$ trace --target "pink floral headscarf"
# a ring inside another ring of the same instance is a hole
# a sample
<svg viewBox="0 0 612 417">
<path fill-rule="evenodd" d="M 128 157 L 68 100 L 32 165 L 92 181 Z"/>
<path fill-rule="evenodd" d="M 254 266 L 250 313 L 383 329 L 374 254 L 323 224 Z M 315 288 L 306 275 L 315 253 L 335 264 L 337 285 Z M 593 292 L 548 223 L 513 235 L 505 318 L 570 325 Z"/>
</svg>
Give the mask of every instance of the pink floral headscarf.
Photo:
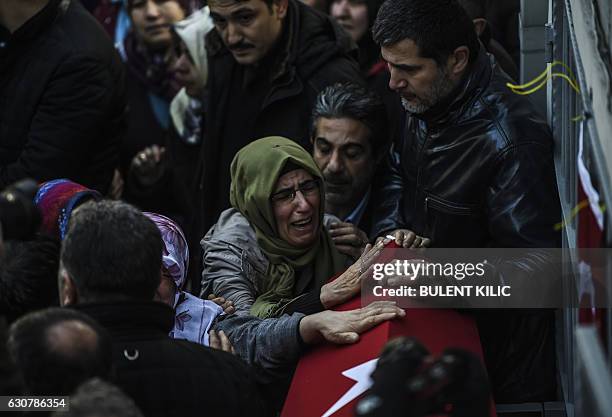
<svg viewBox="0 0 612 417">
<path fill-rule="evenodd" d="M 161 233 L 164 246 L 163 251 L 162 264 L 174 281 L 178 290 L 182 290 L 185 284 L 188 269 L 189 257 L 189 251 L 186 238 L 178 225 L 172 220 L 165 216 L 154 213 L 144 212 L 145 215 L 155 223 Z M 175 299 L 175 305 L 178 298 L 178 293 Z"/>
<path fill-rule="evenodd" d="M 208 332 L 215 318 L 223 312 L 222 308 L 211 301 L 201 299 L 182 290 L 186 280 L 189 258 L 189 253 L 187 241 L 180 227 L 172 220 L 160 214 L 145 212 L 143 213 L 155 223 L 160 231 L 164 245 L 162 261 L 163 266 L 175 282 L 177 289 L 174 302 L 175 316 L 175 325 L 169 336 L 176 339 L 184 339 L 208 346 Z"/>
</svg>

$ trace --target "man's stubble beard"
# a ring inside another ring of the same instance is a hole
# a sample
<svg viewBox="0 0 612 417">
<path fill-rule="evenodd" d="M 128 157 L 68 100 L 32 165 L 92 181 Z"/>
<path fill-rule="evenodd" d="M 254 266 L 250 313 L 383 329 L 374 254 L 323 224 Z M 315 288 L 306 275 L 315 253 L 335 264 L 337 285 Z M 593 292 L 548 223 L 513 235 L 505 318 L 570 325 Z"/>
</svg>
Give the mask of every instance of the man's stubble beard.
<svg viewBox="0 0 612 417">
<path fill-rule="evenodd" d="M 454 87 L 452 80 L 448 77 L 447 72 L 443 69 L 438 70 L 438 76 L 432 85 L 425 97 L 419 98 L 417 103 L 412 103 L 400 96 L 402 105 L 406 112 L 418 115 L 426 112 L 448 96 Z"/>
</svg>

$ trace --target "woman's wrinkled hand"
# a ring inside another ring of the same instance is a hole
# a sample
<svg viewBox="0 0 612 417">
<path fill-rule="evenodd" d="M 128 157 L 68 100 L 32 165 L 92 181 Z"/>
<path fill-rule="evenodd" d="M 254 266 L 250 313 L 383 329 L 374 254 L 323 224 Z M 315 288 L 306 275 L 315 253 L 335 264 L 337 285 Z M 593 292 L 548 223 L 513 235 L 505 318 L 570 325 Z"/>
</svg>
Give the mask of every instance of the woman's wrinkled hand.
<svg viewBox="0 0 612 417">
<path fill-rule="evenodd" d="M 345 272 L 332 282 L 326 284 L 321 288 L 320 299 L 323 306 L 328 309 L 347 301 L 352 298 L 360 292 L 361 284 L 362 280 L 368 276 L 369 270 L 384 248 L 384 247 L 390 240 L 384 239 L 377 242 L 374 246 L 367 244 L 362 254 L 356 262 L 348 268 Z"/>
<path fill-rule="evenodd" d="M 314 344 L 324 342 L 328 342 L 336 344 L 348 344 L 357 342 L 362 333 L 372 328 L 385 321 L 405 317 L 406 313 L 393 302 L 385 301 L 379 301 L 362 308 L 348 311 L 325 311 L 304 317 L 300 322 L 299 327 L 299 331 L 303 341 L 307 344 Z"/>
</svg>

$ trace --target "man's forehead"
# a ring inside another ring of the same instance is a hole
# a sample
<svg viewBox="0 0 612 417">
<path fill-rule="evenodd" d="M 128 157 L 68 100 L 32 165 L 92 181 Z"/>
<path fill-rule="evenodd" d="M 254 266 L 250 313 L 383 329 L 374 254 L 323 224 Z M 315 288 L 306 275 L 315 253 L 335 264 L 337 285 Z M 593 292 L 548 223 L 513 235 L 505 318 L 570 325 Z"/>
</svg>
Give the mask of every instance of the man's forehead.
<svg viewBox="0 0 612 417">
<path fill-rule="evenodd" d="M 366 146 L 369 142 L 369 138 L 371 134 L 370 130 L 365 124 L 358 120 L 349 117 L 335 118 L 326 118 L 322 117 L 317 120 L 317 136 L 325 140 L 335 146 L 344 146 L 357 145 Z"/>
<path fill-rule="evenodd" d="M 381 47 L 381 54 L 384 60 L 387 62 L 395 64 L 402 64 L 413 63 L 427 59 L 422 57 L 421 58 L 419 48 L 415 41 L 411 39 L 405 39 L 403 40 L 391 45 Z"/>
<path fill-rule="evenodd" d="M 211 12 L 221 14 L 229 14 L 241 10 L 246 9 L 251 10 L 262 5 L 259 3 L 264 3 L 263 0 L 209 0 L 208 3 Z"/>
</svg>

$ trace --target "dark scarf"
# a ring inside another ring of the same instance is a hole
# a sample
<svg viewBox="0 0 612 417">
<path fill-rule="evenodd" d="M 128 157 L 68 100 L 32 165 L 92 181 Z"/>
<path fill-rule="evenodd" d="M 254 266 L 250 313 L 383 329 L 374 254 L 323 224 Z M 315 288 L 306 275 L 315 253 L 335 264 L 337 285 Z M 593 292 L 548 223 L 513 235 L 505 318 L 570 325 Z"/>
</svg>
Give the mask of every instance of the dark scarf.
<svg viewBox="0 0 612 417">
<path fill-rule="evenodd" d="M 147 49 L 143 43 L 130 31 L 124 41 L 124 46 L 127 59 L 126 63 L 129 71 L 151 92 L 163 98 L 169 102 L 173 99 L 180 89 L 180 85 L 176 81 L 165 60 L 165 51 L 154 52 Z"/>
</svg>

